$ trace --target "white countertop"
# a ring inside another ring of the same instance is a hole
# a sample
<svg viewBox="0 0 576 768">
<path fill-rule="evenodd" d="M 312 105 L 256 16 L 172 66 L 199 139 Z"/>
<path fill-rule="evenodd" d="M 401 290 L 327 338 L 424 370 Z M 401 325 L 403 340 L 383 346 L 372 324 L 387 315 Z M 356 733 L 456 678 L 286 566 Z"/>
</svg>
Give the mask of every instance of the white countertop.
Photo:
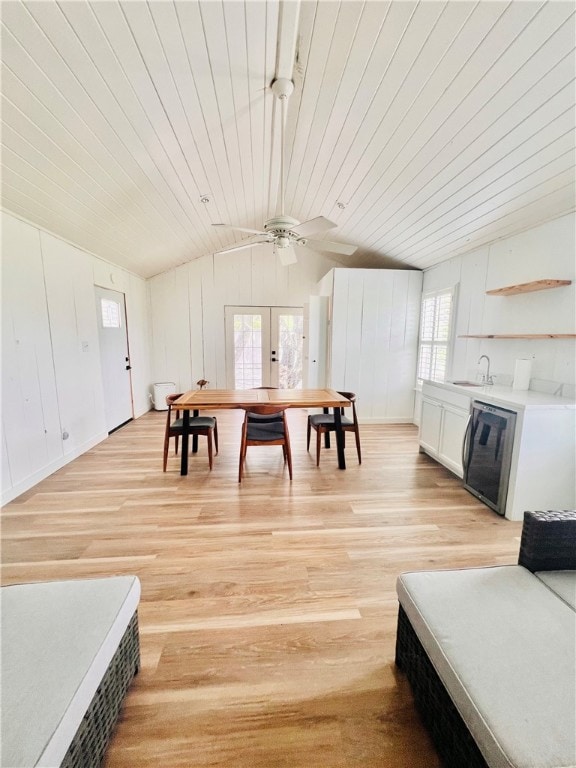
<svg viewBox="0 0 576 768">
<path fill-rule="evenodd" d="M 511 386 L 489 385 L 476 386 L 468 384 L 456 384 L 449 382 L 442 382 L 427 380 L 423 383 L 458 393 L 469 395 L 473 399 L 508 408 L 513 407 L 517 409 L 576 409 L 576 402 L 570 398 L 562 397 L 531 390 L 514 390 Z"/>
</svg>

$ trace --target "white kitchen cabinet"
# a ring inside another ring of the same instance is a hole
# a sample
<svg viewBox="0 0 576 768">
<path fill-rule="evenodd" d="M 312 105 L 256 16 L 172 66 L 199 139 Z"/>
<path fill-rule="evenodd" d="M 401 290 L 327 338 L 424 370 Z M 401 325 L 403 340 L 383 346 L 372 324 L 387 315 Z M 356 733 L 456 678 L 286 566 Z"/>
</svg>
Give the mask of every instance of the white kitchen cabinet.
<svg viewBox="0 0 576 768">
<path fill-rule="evenodd" d="M 530 390 L 523 391 L 501 386 L 461 386 L 448 383 L 425 383 L 422 390 L 422 406 L 420 432 L 420 448 L 462 478 L 461 450 L 471 402 L 475 400 L 514 412 L 516 417 L 510 469 L 504 515 L 511 520 L 521 520 L 525 510 L 572 509 L 576 506 L 576 485 L 574 481 L 574 470 L 576 466 L 576 403 L 571 399 Z"/>
<path fill-rule="evenodd" d="M 420 431 L 419 437 L 421 449 L 437 458 L 439 452 L 441 424 L 443 407 L 442 403 L 436 400 L 423 395 L 421 402 Z"/>
<path fill-rule="evenodd" d="M 314 348 L 325 349 L 325 359 L 319 369 L 325 366 L 326 376 L 324 381 L 316 379 L 318 386 L 328 386 L 337 390 L 355 392 L 358 397 L 358 413 L 360 421 L 366 423 L 413 423 L 413 418 L 419 323 L 422 283 L 422 272 L 413 270 L 365 269 L 337 269 L 330 271 L 318 285 L 318 295 L 326 298 L 328 311 L 327 342 L 324 347 L 311 338 L 310 343 Z M 313 332 L 312 323 L 308 331 Z"/>
<path fill-rule="evenodd" d="M 468 396 L 457 393 L 449 392 L 441 388 L 424 383 L 422 393 L 422 405 L 420 423 L 420 449 L 436 459 L 459 477 L 463 477 L 462 454 L 462 447 L 467 423 L 469 418 L 470 400 Z"/>
<path fill-rule="evenodd" d="M 445 465 L 459 476 L 462 477 L 463 472 L 462 459 L 462 449 L 464 436 L 469 417 L 469 410 L 459 408 L 449 405 L 443 405 L 443 411 L 442 426 L 440 438 L 439 455 L 440 459 Z"/>
</svg>

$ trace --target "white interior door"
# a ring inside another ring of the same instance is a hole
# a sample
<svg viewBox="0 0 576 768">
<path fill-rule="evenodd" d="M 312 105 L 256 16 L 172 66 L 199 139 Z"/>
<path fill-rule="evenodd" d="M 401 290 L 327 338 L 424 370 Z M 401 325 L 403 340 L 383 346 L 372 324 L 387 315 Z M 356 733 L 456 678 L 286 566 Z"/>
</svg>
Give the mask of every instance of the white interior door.
<svg viewBox="0 0 576 768">
<path fill-rule="evenodd" d="M 227 387 L 234 389 L 246 389 L 263 386 L 270 386 L 284 388 L 302 388 L 302 376 L 303 312 L 302 308 L 285 307 L 225 307 L 226 336 L 226 355 Z"/>
<path fill-rule="evenodd" d="M 112 290 L 96 287 L 96 294 L 102 378 L 107 431 L 110 432 L 133 417 L 131 378 L 124 294 Z"/>
<path fill-rule="evenodd" d="M 322 296 L 310 296 L 307 329 L 307 357 L 305 361 L 308 378 L 306 387 L 313 388 L 324 388 L 327 384 L 328 323 L 328 297 Z"/>
</svg>

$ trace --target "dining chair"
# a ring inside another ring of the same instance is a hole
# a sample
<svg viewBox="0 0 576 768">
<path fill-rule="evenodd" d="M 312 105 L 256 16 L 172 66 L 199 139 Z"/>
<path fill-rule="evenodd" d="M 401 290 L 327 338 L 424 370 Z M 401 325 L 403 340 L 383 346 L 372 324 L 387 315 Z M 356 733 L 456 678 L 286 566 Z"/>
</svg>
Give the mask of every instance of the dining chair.
<svg viewBox="0 0 576 768">
<path fill-rule="evenodd" d="M 164 441 L 163 462 L 163 471 L 166 472 L 167 466 L 168 451 L 170 438 L 175 437 L 175 454 L 178 454 L 179 439 L 183 431 L 183 419 L 180 415 L 180 409 L 174 409 L 173 404 L 175 400 L 182 396 L 183 393 L 167 395 L 166 400 L 168 406 L 166 426 Z M 209 464 L 210 471 L 212 469 L 213 463 L 212 433 L 214 437 L 215 452 L 218 453 L 218 436 L 217 421 L 215 417 L 199 416 L 190 416 L 189 421 L 189 435 L 193 437 L 195 436 L 202 435 L 207 437 L 207 441 Z M 172 421 L 173 413 L 176 419 Z"/>
<path fill-rule="evenodd" d="M 328 409 L 324 409 L 324 413 L 312 415 L 308 416 L 307 429 L 307 451 L 310 447 L 311 430 L 313 429 L 317 432 L 316 447 L 316 465 L 319 467 L 321 446 L 321 435 L 335 431 L 335 424 L 334 415 L 328 413 Z M 359 463 L 361 464 L 361 451 L 359 429 L 355 404 L 356 400 L 356 395 L 352 392 L 340 391 L 337 393 L 350 400 L 352 407 L 352 420 L 344 415 L 344 408 L 340 409 L 342 415 L 341 420 L 344 438 L 346 432 L 354 432 Z M 329 447 L 329 441 L 326 446 Z"/>
<path fill-rule="evenodd" d="M 250 413 L 248 417 L 250 421 L 263 423 L 276 421 L 281 422 L 283 421 L 283 415 L 281 411 L 276 411 L 269 414 L 262 414 Z M 261 386 L 259 387 L 254 387 L 251 389 L 258 390 L 277 390 L 277 387 L 265 386 Z"/>
<path fill-rule="evenodd" d="M 244 465 L 248 446 L 282 445 L 284 460 L 288 465 L 290 480 L 292 480 L 292 465 L 289 435 L 285 411 L 288 406 L 280 407 L 274 404 L 262 404 L 243 407 L 245 414 L 242 429 L 240 452 L 238 482 L 242 481 Z M 272 421 L 254 421 L 249 417 L 253 416 L 274 417 Z"/>
</svg>

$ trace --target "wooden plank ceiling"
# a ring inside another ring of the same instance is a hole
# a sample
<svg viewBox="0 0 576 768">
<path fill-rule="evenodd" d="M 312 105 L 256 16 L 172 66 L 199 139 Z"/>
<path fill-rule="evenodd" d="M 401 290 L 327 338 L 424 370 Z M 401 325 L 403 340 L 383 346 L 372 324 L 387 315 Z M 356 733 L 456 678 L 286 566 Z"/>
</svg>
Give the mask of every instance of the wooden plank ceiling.
<svg viewBox="0 0 576 768">
<path fill-rule="evenodd" d="M 296 88 L 288 103 L 285 212 L 301 221 L 322 215 L 338 223 L 328 238 L 358 245 L 355 255 L 339 259 L 348 266 L 428 266 L 574 210 L 574 2 L 400 2 L 307 0 L 301 3 L 293 79 Z M 239 241 L 243 235 L 211 227 L 219 221 L 256 229 L 278 211 L 279 149 L 275 99 L 269 87 L 276 73 L 280 4 L 272 1 L 92 2 L 2 2 L 2 195 L 5 208 L 111 261 L 147 277 Z"/>
</svg>

